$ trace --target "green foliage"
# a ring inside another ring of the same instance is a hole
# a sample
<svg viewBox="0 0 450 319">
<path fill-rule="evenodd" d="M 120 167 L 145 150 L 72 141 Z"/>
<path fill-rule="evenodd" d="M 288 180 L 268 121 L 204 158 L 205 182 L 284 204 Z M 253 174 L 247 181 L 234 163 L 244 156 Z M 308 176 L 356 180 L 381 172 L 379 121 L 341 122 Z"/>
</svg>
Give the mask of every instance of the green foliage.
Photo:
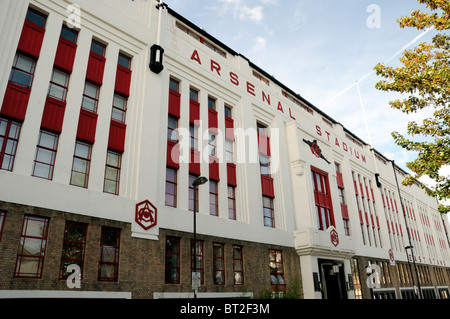
<svg viewBox="0 0 450 319">
<path fill-rule="evenodd" d="M 450 2 L 446 0 L 417 0 L 421 3 L 426 5 L 430 12 L 413 11 L 409 17 L 403 17 L 398 20 L 401 28 L 412 27 L 420 30 L 434 28 L 437 32 L 431 43 L 421 43 L 416 48 L 404 51 L 400 61 L 403 65 L 397 68 L 378 64 L 375 68 L 377 75 L 383 78 L 376 84 L 376 88 L 383 91 L 400 93 L 407 98 L 391 101 L 390 106 L 407 114 L 415 113 L 426 108 L 433 110 L 432 117 L 424 119 L 422 123 L 410 122 L 407 127 L 407 133 L 412 138 L 417 136 L 422 137 L 419 141 L 408 138 L 397 132 L 391 133 L 397 145 L 405 149 L 417 153 L 417 158 L 406 165 L 414 174 L 401 182 L 405 185 L 410 185 L 423 176 L 428 176 L 437 184 L 430 189 L 423 186 L 427 193 L 441 201 L 450 199 L 450 180 L 442 175 L 442 167 L 450 164 L 450 36 L 448 32 L 450 28 Z M 450 212 L 450 207 L 441 205 L 438 210 L 442 213 Z"/>
</svg>

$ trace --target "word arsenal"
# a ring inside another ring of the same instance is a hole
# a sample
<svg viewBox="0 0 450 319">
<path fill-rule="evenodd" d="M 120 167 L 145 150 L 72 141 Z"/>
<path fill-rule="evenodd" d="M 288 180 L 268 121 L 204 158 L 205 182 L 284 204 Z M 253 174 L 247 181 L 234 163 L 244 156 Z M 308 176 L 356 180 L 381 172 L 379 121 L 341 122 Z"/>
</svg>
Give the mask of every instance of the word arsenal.
<svg viewBox="0 0 450 319">
<path fill-rule="evenodd" d="M 220 76 L 222 76 L 222 73 L 226 73 L 222 69 L 221 65 L 217 62 L 211 59 L 210 60 L 210 70 L 216 73 Z M 285 112 L 284 108 L 280 101 L 278 101 L 277 110 L 281 112 L 285 115 L 290 117 L 293 120 L 297 120 L 292 114 L 291 108 L 287 108 L 287 111 Z M 245 88 L 247 92 L 251 95 L 255 97 L 257 96 L 256 92 L 256 88 L 254 84 L 250 83 L 249 81 L 245 81 Z M 231 83 L 237 86 L 241 85 L 239 77 L 236 73 L 229 71 L 229 79 Z M 265 94 L 267 93 L 261 90 L 261 95 L 262 101 L 266 103 L 271 107 L 271 98 L 270 94 Z M 196 62 L 200 65 L 203 65 L 199 55 L 198 51 L 194 50 L 190 58 L 191 60 Z"/>
</svg>

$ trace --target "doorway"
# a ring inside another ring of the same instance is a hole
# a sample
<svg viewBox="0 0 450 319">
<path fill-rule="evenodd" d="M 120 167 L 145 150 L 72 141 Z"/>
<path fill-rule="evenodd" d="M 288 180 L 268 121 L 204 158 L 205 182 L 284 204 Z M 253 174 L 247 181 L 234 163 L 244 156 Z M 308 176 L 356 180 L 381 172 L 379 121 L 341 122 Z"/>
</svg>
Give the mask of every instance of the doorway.
<svg viewBox="0 0 450 319">
<path fill-rule="evenodd" d="M 321 275 L 322 288 L 322 295 L 323 299 L 337 300 L 348 299 L 346 288 L 344 266 L 342 261 L 328 260 L 319 259 L 318 262 Z"/>
</svg>

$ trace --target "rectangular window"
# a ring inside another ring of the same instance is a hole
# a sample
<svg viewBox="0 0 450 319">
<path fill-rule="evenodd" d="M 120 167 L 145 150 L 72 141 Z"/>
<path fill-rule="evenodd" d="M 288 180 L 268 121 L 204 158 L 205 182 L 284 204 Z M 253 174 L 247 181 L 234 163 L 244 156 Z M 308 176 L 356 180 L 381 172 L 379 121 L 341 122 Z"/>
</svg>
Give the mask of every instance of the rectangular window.
<svg viewBox="0 0 450 319">
<path fill-rule="evenodd" d="M 71 176 L 70 184 L 81 187 L 86 188 L 88 187 L 88 183 L 90 166 L 92 147 L 92 145 L 77 141 L 75 147 L 74 157 Z"/>
<path fill-rule="evenodd" d="M 118 59 L 118 65 L 120 65 L 126 68 L 126 69 L 130 69 L 131 67 L 131 58 L 121 53 L 120 52 Z"/>
<path fill-rule="evenodd" d="M 0 210 L 0 241 L 2 236 L 4 225 L 6 214 L 6 212 Z"/>
<path fill-rule="evenodd" d="M 243 248 L 240 246 L 233 246 L 233 264 L 234 284 L 237 285 L 243 285 L 244 283 L 244 276 L 243 255 Z"/>
<path fill-rule="evenodd" d="M 236 220 L 236 201 L 235 188 L 236 187 L 228 186 L 228 215 L 229 219 Z"/>
<path fill-rule="evenodd" d="M 0 169 L 12 171 L 20 132 L 21 124 L 17 122 L 8 119 L 0 118 Z"/>
<path fill-rule="evenodd" d="M 209 133 L 209 139 L 208 143 L 209 147 L 209 155 L 213 157 L 217 156 L 216 155 L 216 146 L 217 144 L 216 139 L 216 135 L 214 134 Z"/>
<path fill-rule="evenodd" d="M 112 119 L 116 121 L 121 123 L 125 123 L 126 112 L 127 108 L 127 98 L 118 94 L 114 94 L 113 102 L 112 115 Z"/>
<path fill-rule="evenodd" d="M 198 148 L 198 134 L 197 129 L 192 123 L 190 126 L 190 148 L 197 150 Z"/>
<path fill-rule="evenodd" d="M 18 253 L 15 268 L 14 277 L 41 278 L 42 274 L 44 260 L 48 234 L 49 218 L 26 215 L 24 218 Z"/>
<path fill-rule="evenodd" d="M 120 194 L 119 193 L 120 177 L 121 164 L 121 160 L 122 154 L 109 150 L 108 149 L 107 155 L 105 172 L 104 185 L 104 192 L 116 195 Z"/>
<path fill-rule="evenodd" d="M 210 199 L 209 203 L 210 211 L 210 215 L 214 216 L 218 216 L 218 184 L 216 181 L 210 180 L 209 183 L 209 199 Z"/>
<path fill-rule="evenodd" d="M 229 163 L 234 163 L 234 145 L 233 141 L 227 139 L 226 142 L 226 162 Z"/>
<path fill-rule="evenodd" d="M 176 92 L 179 92 L 179 81 L 172 78 L 170 78 L 169 85 L 169 89 L 170 89 Z"/>
<path fill-rule="evenodd" d="M 173 237 L 167 237 L 166 240 L 165 264 L 165 283 L 172 284 L 180 284 L 180 239 Z"/>
<path fill-rule="evenodd" d="M 68 26 L 64 25 L 63 24 L 61 31 L 60 37 L 65 39 L 71 42 L 76 44 L 77 42 L 78 32 L 73 28 L 69 28 Z"/>
<path fill-rule="evenodd" d="M 166 168 L 166 175 L 165 196 L 165 205 L 168 206 L 173 207 L 177 207 L 177 171 L 173 169 L 169 168 Z"/>
<path fill-rule="evenodd" d="M 100 257 L 98 273 L 98 280 L 103 281 L 118 282 L 119 264 L 120 238 L 121 230 L 116 228 L 102 227 L 100 247 Z"/>
<path fill-rule="evenodd" d="M 194 89 L 195 88 L 190 88 L 190 100 L 197 101 L 198 103 L 198 97 L 199 93 L 198 90 Z"/>
<path fill-rule="evenodd" d="M 9 79 L 10 82 L 23 87 L 27 88 L 31 88 L 34 76 L 35 68 L 36 64 L 36 60 L 17 53 L 15 56 L 14 60 Z"/>
<path fill-rule="evenodd" d="M 214 98 L 210 97 L 208 97 L 208 108 L 214 110 L 216 110 L 216 100 Z"/>
<path fill-rule="evenodd" d="M 225 116 L 231 118 L 232 118 L 232 108 L 226 105 L 225 104 L 224 110 Z"/>
<path fill-rule="evenodd" d="M 38 144 L 36 149 L 36 153 L 34 163 L 32 175 L 38 177 L 50 180 L 52 180 L 55 160 L 57 149 L 59 136 L 57 134 L 42 130 L 41 129 L 39 136 Z"/>
<path fill-rule="evenodd" d="M 270 176 L 270 158 L 267 156 L 261 153 L 259 154 L 260 162 L 260 171 L 261 175 L 268 176 Z"/>
<path fill-rule="evenodd" d="M 30 22 L 34 23 L 34 24 L 39 26 L 43 28 L 45 28 L 47 16 L 40 12 L 34 9 L 30 8 L 29 7 L 25 19 Z"/>
<path fill-rule="evenodd" d="M 224 285 L 225 283 L 225 272 L 224 251 L 224 245 L 222 244 L 214 243 L 213 248 L 213 264 L 214 284 L 217 285 Z"/>
<path fill-rule="evenodd" d="M 82 102 L 82 108 L 91 112 L 96 113 L 97 113 L 98 102 L 99 96 L 99 87 L 95 85 L 89 83 L 85 83 L 85 85 Z"/>
<path fill-rule="evenodd" d="M 195 256 L 196 260 L 196 271 L 200 273 L 201 283 L 204 284 L 204 248 L 203 241 L 199 241 L 197 240 L 196 252 Z M 194 249 L 193 240 L 191 240 L 191 271 L 193 272 L 195 271 L 194 266 Z"/>
<path fill-rule="evenodd" d="M 52 78 L 51 78 L 49 87 L 48 92 L 48 96 L 62 101 L 66 101 L 67 91 L 68 90 L 69 74 L 63 72 L 56 69 L 53 69 Z"/>
<path fill-rule="evenodd" d="M 284 277 L 283 252 L 280 250 L 269 250 L 269 257 L 270 275 L 272 294 L 273 298 L 279 298 L 283 296 L 285 291 L 285 287 L 286 285 Z"/>
<path fill-rule="evenodd" d="M 174 116 L 169 116 L 168 119 L 168 127 L 167 136 L 168 140 L 177 143 L 178 141 L 178 135 L 177 130 L 178 126 L 178 122 L 177 118 L 173 117 Z"/>
<path fill-rule="evenodd" d="M 312 169 L 312 178 L 314 186 L 315 202 L 317 215 L 318 229 L 321 230 L 326 230 L 331 226 L 335 226 L 334 221 L 330 191 L 328 179 L 328 174 L 324 172 L 320 171 L 316 169 Z"/>
<path fill-rule="evenodd" d="M 190 211 L 193 211 L 194 209 L 194 188 L 192 185 L 193 181 L 197 178 L 197 176 L 190 174 L 189 177 L 189 192 L 188 196 L 189 200 L 188 206 Z M 198 208 L 199 196 L 197 196 L 197 210 L 198 212 Z"/>
<path fill-rule="evenodd" d="M 264 226 L 269 227 L 275 228 L 274 208 L 273 203 L 273 199 L 269 197 L 263 196 L 263 210 L 264 222 Z"/>
<path fill-rule="evenodd" d="M 103 44 L 98 41 L 94 40 L 92 40 L 91 47 L 91 52 L 93 52 L 99 55 L 104 57 L 105 55 L 106 45 Z"/>
<path fill-rule="evenodd" d="M 79 266 L 81 271 L 80 270 L 81 277 L 83 273 L 84 260 L 85 256 L 86 237 L 87 231 L 87 224 L 70 221 L 66 221 L 63 243 L 63 247 L 61 259 L 60 274 L 60 279 L 66 279 L 72 272 L 67 269 L 69 265 L 73 265 L 74 264 Z"/>
</svg>

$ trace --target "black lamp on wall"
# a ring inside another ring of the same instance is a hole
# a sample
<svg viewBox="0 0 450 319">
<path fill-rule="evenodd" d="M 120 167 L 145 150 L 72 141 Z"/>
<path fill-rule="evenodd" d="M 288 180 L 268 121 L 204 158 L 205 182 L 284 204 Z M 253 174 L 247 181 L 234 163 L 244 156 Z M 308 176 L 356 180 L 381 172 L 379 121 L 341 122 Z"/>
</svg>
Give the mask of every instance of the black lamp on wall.
<svg viewBox="0 0 450 319">
<path fill-rule="evenodd" d="M 159 74 L 164 68 L 163 63 L 163 59 L 164 49 L 159 45 L 155 44 L 151 46 L 150 55 L 150 64 L 149 66 L 152 72 Z"/>
</svg>

